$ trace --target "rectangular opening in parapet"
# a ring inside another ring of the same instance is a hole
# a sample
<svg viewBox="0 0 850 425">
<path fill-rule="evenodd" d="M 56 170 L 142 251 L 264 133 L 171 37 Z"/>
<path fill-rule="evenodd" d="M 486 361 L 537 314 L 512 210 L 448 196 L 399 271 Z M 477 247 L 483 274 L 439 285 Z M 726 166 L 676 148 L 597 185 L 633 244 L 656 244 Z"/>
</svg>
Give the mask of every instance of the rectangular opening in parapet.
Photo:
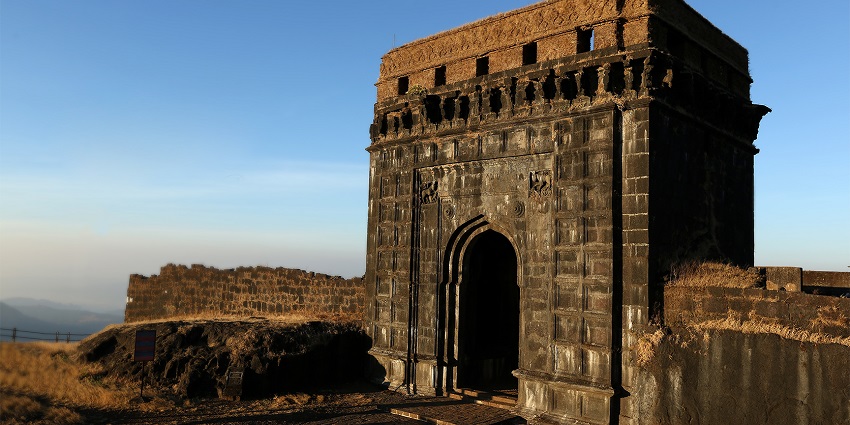
<svg viewBox="0 0 850 425">
<path fill-rule="evenodd" d="M 669 28 L 667 36 L 667 45 L 669 53 L 674 56 L 680 58 L 684 58 L 685 44 L 684 36 L 679 32 Z"/>
<path fill-rule="evenodd" d="M 442 86 L 446 84 L 446 66 L 442 66 L 435 69 L 434 79 L 434 83 L 435 87 Z"/>
<path fill-rule="evenodd" d="M 579 29 L 577 32 L 577 53 L 582 53 L 592 51 L 594 48 L 594 32 L 592 28 L 590 29 Z"/>
<path fill-rule="evenodd" d="M 404 77 L 400 77 L 398 80 L 398 95 L 406 95 L 409 89 L 409 77 L 405 76 Z"/>
<path fill-rule="evenodd" d="M 481 76 L 489 74 L 489 57 L 485 56 L 477 59 L 476 62 L 476 76 Z"/>
<path fill-rule="evenodd" d="M 537 42 L 531 42 L 523 46 L 523 65 L 528 65 L 537 63 Z"/>
</svg>

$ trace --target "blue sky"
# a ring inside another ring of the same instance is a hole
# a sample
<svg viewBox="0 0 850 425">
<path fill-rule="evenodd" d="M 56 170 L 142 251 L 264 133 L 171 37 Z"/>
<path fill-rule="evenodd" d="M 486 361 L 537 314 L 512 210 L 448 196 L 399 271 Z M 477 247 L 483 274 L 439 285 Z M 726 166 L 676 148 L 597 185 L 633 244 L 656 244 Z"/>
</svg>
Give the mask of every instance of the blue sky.
<svg viewBox="0 0 850 425">
<path fill-rule="evenodd" d="M 392 47 L 471 21 L 532 3 L 528 1 L 335 1 L 209 0 L 83 1 L 1 0 L 0 5 L 0 297 L 28 296 L 91 306 L 122 307 L 129 273 L 155 274 L 168 262 L 226 267 L 257 264 L 300 268 L 347 276 L 361 275 L 365 268 L 369 128 L 381 55 Z M 850 264 L 850 9 L 847 1 L 692 0 L 688 3 L 749 50 L 753 100 L 774 109 L 762 122 L 756 160 L 756 263 L 763 265 L 796 265 L 811 269 L 847 271 Z"/>
</svg>

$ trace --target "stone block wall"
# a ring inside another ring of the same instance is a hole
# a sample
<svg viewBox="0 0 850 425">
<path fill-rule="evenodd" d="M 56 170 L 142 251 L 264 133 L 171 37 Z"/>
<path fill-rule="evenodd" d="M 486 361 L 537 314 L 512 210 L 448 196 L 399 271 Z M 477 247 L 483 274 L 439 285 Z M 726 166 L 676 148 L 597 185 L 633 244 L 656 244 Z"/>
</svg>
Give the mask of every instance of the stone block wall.
<svg viewBox="0 0 850 425">
<path fill-rule="evenodd" d="M 234 316 L 243 317 L 271 317 L 292 314 L 301 314 L 309 316 L 341 316 L 359 319 L 363 315 L 364 295 L 363 278 L 344 279 L 339 277 L 293 269 L 261 267 L 244 267 L 224 270 L 198 265 L 188 266 L 169 264 L 161 268 L 160 274 L 148 277 L 135 274 L 130 276 L 125 313 L 125 323 L 149 320 L 196 317 L 202 318 Z"/>
<path fill-rule="evenodd" d="M 804 270 L 798 267 L 758 267 L 759 272 L 765 276 L 767 289 L 794 292 L 805 292 L 810 294 L 840 296 L 846 298 L 850 297 L 850 273 L 846 272 Z"/>
<path fill-rule="evenodd" d="M 770 290 L 783 290 L 791 292 L 799 292 L 802 290 L 803 270 L 797 267 L 762 267 L 766 282 L 766 288 Z"/>
<path fill-rule="evenodd" d="M 665 288 L 665 324 L 676 327 L 696 323 L 728 321 L 729 326 L 746 326 L 745 322 L 768 325 L 775 330 L 779 327 L 807 332 L 833 338 L 845 338 L 850 345 L 850 299 L 814 295 L 798 292 L 774 291 L 754 288 L 746 289 L 712 287 L 704 288 L 675 287 Z"/>
<path fill-rule="evenodd" d="M 839 288 L 850 291 L 850 273 L 844 272 L 825 272 L 810 270 L 803 270 L 803 279 L 802 283 L 804 290 L 808 287 L 815 288 Z"/>
</svg>

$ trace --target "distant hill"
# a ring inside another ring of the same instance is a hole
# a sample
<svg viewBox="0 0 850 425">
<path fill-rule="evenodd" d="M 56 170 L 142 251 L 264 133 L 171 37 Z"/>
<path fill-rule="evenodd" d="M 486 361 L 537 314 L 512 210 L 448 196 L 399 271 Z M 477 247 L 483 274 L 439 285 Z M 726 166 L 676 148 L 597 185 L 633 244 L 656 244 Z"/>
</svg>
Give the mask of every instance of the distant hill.
<svg viewBox="0 0 850 425">
<path fill-rule="evenodd" d="M 7 329 L 16 328 L 20 331 L 28 331 L 55 334 L 54 332 L 80 334 L 91 334 L 99 331 L 108 325 L 123 322 L 123 314 L 107 313 L 97 313 L 49 302 L 41 304 L 27 302 L 22 305 L 13 305 L 8 301 L 0 302 L 0 327 Z M 50 335 L 42 335 L 19 333 L 19 336 L 50 338 Z M 11 332 L 3 330 L 1 340 L 9 340 L 8 335 Z M 72 337 L 72 339 L 79 339 L 82 337 Z"/>
<path fill-rule="evenodd" d="M 50 300 L 21 297 L 0 298 L 0 302 L 2 302 L 19 309 L 23 307 L 40 306 L 51 307 L 64 310 L 79 310 L 100 313 L 115 314 L 123 316 L 124 312 L 123 308 L 114 308 L 119 306 L 109 306 L 109 307 L 90 305 L 82 305 L 56 302 Z"/>
</svg>

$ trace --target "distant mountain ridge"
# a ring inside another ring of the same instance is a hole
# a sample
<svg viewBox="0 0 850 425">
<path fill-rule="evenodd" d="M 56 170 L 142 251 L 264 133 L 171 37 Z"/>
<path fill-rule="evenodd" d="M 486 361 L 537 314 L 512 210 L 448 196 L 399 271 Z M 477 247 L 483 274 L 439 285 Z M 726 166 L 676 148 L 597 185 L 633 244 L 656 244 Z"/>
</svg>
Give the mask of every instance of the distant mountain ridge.
<svg viewBox="0 0 850 425">
<path fill-rule="evenodd" d="M 6 298 L 0 298 L 0 301 L 9 305 L 17 308 L 35 306 L 42 306 L 65 310 L 78 310 L 99 313 L 104 313 L 123 316 L 124 312 L 123 308 L 115 308 L 113 305 L 108 307 L 92 305 L 83 305 L 67 303 L 63 303 L 44 299 L 39 299 L 23 297 L 10 297 Z"/>
<path fill-rule="evenodd" d="M 51 335 L 26 334 L 19 331 L 26 331 L 46 333 L 53 335 L 58 331 L 60 335 L 69 333 L 76 334 L 91 334 L 99 331 L 108 325 L 123 322 L 123 313 L 99 313 L 80 309 L 73 306 L 42 300 L 20 299 L 10 299 L 0 302 L 0 327 L 7 329 L 17 328 L 19 332 L 18 336 L 50 339 Z M 1 340 L 9 340 L 10 331 L 3 330 Z M 81 339 L 81 336 L 72 336 L 72 339 Z"/>
</svg>

